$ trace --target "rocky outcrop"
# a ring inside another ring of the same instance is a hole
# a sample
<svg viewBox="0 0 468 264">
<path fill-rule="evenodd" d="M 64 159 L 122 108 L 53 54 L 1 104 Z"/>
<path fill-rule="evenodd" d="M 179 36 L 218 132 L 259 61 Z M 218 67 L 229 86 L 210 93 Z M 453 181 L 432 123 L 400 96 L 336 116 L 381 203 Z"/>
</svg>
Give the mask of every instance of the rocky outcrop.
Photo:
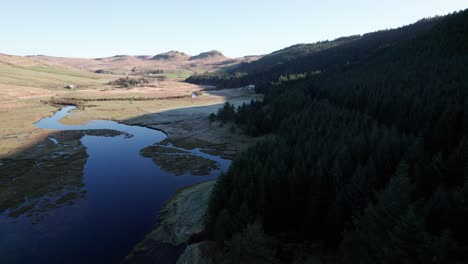
<svg viewBox="0 0 468 264">
<path fill-rule="evenodd" d="M 153 60 L 168 60 L 172 61 L 179 60 L 187 60 L 191 57 L 189 55 L 183 52 L 175 51 L 170 51 L 168 52 L 162 53 L 154 56 L 150 59 Z"/>
<path fill-rule="evenodd" d="M 217 253 L 217 246 L 215 242 L 209 241 L 204 241 L 199 243 L 188 245 L 183 254 L 177 259 L 177 264 L 214 264 L 213 260 L 213 256 Z"/>
<path fill-rule="evenodd" d="M 226 59 L 226 58 L 222 52 L 215 50 L 211 50 L 213 51 L 203 52 L 195 56 L 190 57 L 190 60 L 195 60 L 211 58 L 221 58 Z"/>
<path fill-rule="evenodd" d="M 154 230 L 146 236 L 144 240 L 135 246 L 123 263 L 143 263 L 142 260 L 157 263 L 161 260 L 160 255 L 164 254 L 172 256 L 175 254 L 180 255 L 185 247 L 189 242 L 192 236 L 203 232 L 203 222 L 208 203 L 209 196 L 216 181 L 208 181 L 180 190 L 163 208 L 160 212 L 159 219 Z M 201 248 L 189 246 L 191 250 L 189 254 L 197 254 L 197 252 L 204 252 L 205 245 Z"/>
<path fill-rule="evenodd" d="M 192 235 L 200 233 L 203 229 L 203 220 L 207 207 L 209 195 L 216 181 L 208 181 L 179 191 L 166 205 L 160 212 L 160 220 L 155 230 L 149 234 L 147 238 L 160 241 L 174 245 L 179 245 L 185 243 L 187 243 Z"/>
</svg>

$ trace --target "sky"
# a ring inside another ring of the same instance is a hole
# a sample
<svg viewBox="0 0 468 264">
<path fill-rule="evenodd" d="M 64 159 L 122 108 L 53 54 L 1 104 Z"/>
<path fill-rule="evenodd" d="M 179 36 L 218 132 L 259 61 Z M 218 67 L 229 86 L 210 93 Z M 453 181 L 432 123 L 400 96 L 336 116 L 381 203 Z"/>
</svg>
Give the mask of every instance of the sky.
<svg viewBox="0 0 468 264">
<path fill-rule="evenodd" d="M 323 40 L 330 40 L 343 36 L 367 33 L 378 30 L 394 28 L 412 23 L 422 18 L 443 15 L 468 8 L 468 2 L 464 0 L 355 0 L 351 1 L 327 0 L 318 1 L 314 0 L 237 0 L 233 1 L 213 0 L 129 0 L 125 1 L 83 0 L 0 0 L 0 53 L 19 55 L 46 55 L 68 57 L 84 57 L 93 58 L 124 54 L 137 55 L 152 55 L 172 50 L 182 51 L 193 55 L 210 50 L 219 50 L 229 57 L 264 54 L 298 43 L 311 43 Z"/>
</svg>

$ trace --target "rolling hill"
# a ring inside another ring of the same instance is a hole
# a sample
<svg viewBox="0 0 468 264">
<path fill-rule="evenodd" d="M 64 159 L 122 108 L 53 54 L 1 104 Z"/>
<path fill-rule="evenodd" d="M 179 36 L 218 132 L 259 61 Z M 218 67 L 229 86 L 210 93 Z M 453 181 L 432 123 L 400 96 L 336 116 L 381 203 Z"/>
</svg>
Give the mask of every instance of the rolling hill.
<svg viewBox="0 0 468 264">
<path fill-rule="evenodd" d="M 29 59 L 63 65 L 65 65 L 79 69 L 95 72 L 115 74 L 120 75 L 133 73 L 138 74 L 146 74 L 157 70 L 161 70 L 174 76 L 181 76 L 185 78 L 194 73 L 200 73 L 213 71 L 234 66 L 246 60 L 252 61 L 258 58 L 257 56 L 250 56 L 247 58 L 231 58 L 225 57 L 220 51 L 211 51 L 192 56 L 180 51 L 169 51 L 155 55 L 139 55 L 135 56 L 129 55 L 119 55 L 108 57 L 90 59 L 84 58 L 66 58 L 40 55 L 32 56 L 27 56 Z"/>
<path fill-rule="evenodd" d="M 101 83 L 104 76 L 100 76 L 91 72 L 61 63 L 60 60 L 44 60 L 33 58 L 0 54 L 0 84 L 7 85 L 7 84 L 21 86 L 25 86 L 41 88 L 63 88 L 64 85 L 77 85 L 84 86 L 95 85 Z"/>
<path fill-rule="evenodd" d="M 252 62 L 241 63 L 238 65 L 227 70 L 192 76 L 186 80 L 191 83 L 216 85 L 220 87 L 238 87 L 247 85 L 251 83 L 260 85 L 278 78 L 282 75 L 286 75 L 298 73 L 315 73 L 338 72 L 363 65 L 393 48 L 398 45 L 403 44 L 428 32 L 434 27 L 440 23 L 442 19 L 439 16 L 434 18 L 423 19 L 413 24 L 395 29 L 378 31 L 361 35 L 343 37 L 330 41 L 323 41 L 311 44 L 298 44 L 272 53 Z"/>
<path fill-rule="evenodd" d="M 310 45 L 297 45 L 269 55 L 248 65 L 241 65 L 232 72 L 244 69 L 243 75 L 225 72 L 198 78 L 204 81 L 216 80 L 223 85 L 240 85 L 251 82 L 259 84 L 265 100 L 236 108 L 227 104 L 218 112 L 217 119 L 235 123 L 252 136 L 268 135 L 267 139 L 257 144 L 235 160 L 227 173 L 220 176 L 211 196 L 205 228 L 207 238 L 223 246 L 218 261 L 240 256 L 240 263 L 306 263 L 318 255 L 328 263 L 462 263 L 467 260 L 468 229 L 468 137 L 468 10 L 437 18 L 427 19 L 405 27 Z"/>
</svg>

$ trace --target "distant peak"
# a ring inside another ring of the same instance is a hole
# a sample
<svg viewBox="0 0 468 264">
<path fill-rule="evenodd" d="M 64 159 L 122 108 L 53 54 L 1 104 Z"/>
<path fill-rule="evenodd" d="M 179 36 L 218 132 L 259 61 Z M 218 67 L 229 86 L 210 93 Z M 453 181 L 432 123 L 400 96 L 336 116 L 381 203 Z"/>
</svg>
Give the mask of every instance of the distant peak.
<svg viewBox="0 0 468 264">
<path fill-rule="evenodd" d="M 150 59 L 155 60 L 185 60 L 191 57 L 187 54 L 186 53 L 172 50 L 172 51 L 165 52 L 154 56 Z"/>
<path fill-rule="evenodd" d="M 221 52 L 217 50 L 210 50 L 212 51 L 203 52 L 195 56 L 193 56 L 189 59 L 192 60 L 208 58 L 219 57 L 225 58 L 224 54 Z"/>
</svg>

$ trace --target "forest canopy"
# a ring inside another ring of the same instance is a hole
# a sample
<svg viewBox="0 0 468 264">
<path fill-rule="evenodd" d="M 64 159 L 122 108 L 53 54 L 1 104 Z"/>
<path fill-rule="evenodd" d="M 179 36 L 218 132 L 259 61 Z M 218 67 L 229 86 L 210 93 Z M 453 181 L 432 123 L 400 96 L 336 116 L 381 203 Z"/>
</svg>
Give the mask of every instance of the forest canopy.
<svg viewBox="0 0 468 264">
<path fill-rule="evenodd" d="M 252 136 L 270 135 L 235 159 L 227 173 L 220 176 L 211 196 L 205 227 L 210 239 L 218 241 L 228 255 L 237 253 L 243 238 L 252 240 L 265 254 L 261 258 L 265 263 L 297 261 L 297 250 L 284 249 L 291 244 L 321 244 L 319 254 L 335 256 L 340 263 L 447 263 L 464 262 L 468 257 L 468 90 L 468 10 L 444 17 L 425 20 L 406 27 L 306 46 L 296 46 L 271 54 L 250 65 L 241 65 L 242 74 L 237 77 L 230 73 L 194 76 L 187 81 L 210 82 L 226 87 L 257 83 L 265 96 L 263 101 L 254 101 L 236 108 L 226 105 L 217 115 L 221 120 L 234 122 Z M 244 261 L 253 263 L 260 257 L 243 257 Z M 261 70 L 267 60 L 271 65 Z M 310 248 L 302 246 L 302 254 Z M 317 250 L 310 249 L 310 254 L 317 254 Z"/>
</svg>

